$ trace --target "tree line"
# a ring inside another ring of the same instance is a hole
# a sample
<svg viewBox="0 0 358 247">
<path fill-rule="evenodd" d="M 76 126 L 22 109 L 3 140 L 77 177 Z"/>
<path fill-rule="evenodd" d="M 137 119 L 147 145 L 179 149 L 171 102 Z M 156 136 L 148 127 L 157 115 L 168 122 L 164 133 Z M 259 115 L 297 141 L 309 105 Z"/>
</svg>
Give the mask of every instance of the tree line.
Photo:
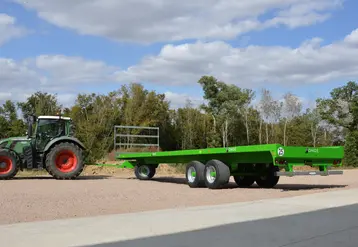
<svg viewBox="0 0 358 247">
<path fill-rule="evenodd" d="M 114 125 L 160 127 L 160 150 L 172 150 L 277 143 L 296 146 L 320 146 L 341 145 L 345 147 L 345 154 L 344 165 L 358 167 L 358 83 L 349 81 L 344 86 L 332 89 L 329 99 L 317 98 L 315 107 L 304 109 L 300 100 L 295 94 L 288 92 L 283 95 L 281 100 L 274 99 L 270 90 L 263 89 L 257 94 L 252 90 L 225 83 L 211 76 L 202 76 L 198 82 L 204 93 L 204 104 L 194 107 L 192 102 L 187 101 L 184 107 L 177 109 L 171 109 L 170 104 L 165 95 L 146 90 L 141 84 L 131 83 L 107 94 L 79 94 L 71 107 L 64 108 L 58 103 L 57 95 L 44 92 L 35 92 L 23 102 L 6 101 L 0 108 L 0 138 L 23 135 L 26 131 L 26 119 L 29 114 L 44 115 L 56 115 L 60 110 L 64 116 L 72 117 L 74 123 L 76 136 L 85 144 L 88 149 L 87 161 L 91 163 L 105 157 L 114 150 Z M 142 130 L 135 129 L 129 134 L 143 134 Z M 127 137 L 123 142 L 136 142 Z M 150 143 L 151 138 L 145 139 L 140 140 Z M 22 113 L 19 117 L 17 112 Z"/>
</svg>

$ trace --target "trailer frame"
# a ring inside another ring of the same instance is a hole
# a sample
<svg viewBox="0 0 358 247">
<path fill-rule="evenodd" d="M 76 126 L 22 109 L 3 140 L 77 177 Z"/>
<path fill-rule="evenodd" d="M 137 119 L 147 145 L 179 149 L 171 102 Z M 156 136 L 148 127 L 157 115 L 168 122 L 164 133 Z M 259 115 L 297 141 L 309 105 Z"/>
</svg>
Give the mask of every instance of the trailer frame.
<svg viewBox="0 0 358 247">
<path fill-rule="evenodd" d="M 184 150 L 176 151 L 149 152 L 135 153 L 116 153 L 116 159 L 125 161 L 122 166 L 130 166 L 134 167 L 136 177 L 141 180 L 147 180 L 152 179 L 156 172 L 156 170 L 160 164 L 175 164 L 182 163 L 186 164 L 186 178 L 187 184 L 191 187 L 207 187 L 213 189 L 220 188 L 227 183 L 232 175 L 239 187 L 248 187 L 255 183 L 260 187 L 269 188 L 273 187 L 278 183 L 280 176 L 315 175 L 327 176 L 330 175 L 340 175 L 344 172 L 330 169 L 341 166 L 344 155 L 344 149 L 340 146 L 319 147 L 285 146 L 278 144 L 265 144 L 263 145 L 256 145 Z M 298 166 L 310 166 L 318 171 L 295 171 L 293 168 Z"/>
</svg>

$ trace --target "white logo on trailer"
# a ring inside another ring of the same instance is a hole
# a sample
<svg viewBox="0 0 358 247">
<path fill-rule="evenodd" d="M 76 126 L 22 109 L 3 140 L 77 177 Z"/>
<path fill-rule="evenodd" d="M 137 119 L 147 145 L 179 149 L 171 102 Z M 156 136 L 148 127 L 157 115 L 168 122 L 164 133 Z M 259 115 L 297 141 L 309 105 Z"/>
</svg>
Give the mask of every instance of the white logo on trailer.
<svg viewBox="0 0 358 247">
<path fill-rule="evenodd" d="M 284 149 L 281 147 L 279 147 L 278 150 L 278 154 L 279 156 L 283 156 L 284 154 Z"/>
</svg>

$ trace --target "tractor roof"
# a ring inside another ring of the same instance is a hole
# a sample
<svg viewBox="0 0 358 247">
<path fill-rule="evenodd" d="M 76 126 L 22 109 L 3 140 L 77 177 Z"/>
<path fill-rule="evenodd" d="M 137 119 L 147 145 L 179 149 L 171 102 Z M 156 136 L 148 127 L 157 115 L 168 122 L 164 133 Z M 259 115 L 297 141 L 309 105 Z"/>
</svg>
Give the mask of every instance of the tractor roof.
<svg viewBox="0 0 358 247">
<path fill-rule="evenodd" d="M 59 119 L 60 117 L 60 116 L 39 116 L 38 119 Z M 71 120 L 71 118 L 67 117 L 65 117 L 61 116 L 61 120 L 62 119 L 67 120 Z"/>
</svg>

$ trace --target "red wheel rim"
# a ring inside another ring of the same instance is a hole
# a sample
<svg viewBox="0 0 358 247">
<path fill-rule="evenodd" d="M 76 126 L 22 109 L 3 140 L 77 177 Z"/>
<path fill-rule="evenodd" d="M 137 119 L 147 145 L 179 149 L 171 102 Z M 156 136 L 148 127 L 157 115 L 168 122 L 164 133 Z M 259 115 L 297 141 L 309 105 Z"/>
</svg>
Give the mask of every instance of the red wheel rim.
<svg viewBox="0 0 358 247">
<path fill-rule="evenodd" d="M 5 164 L 5 167 L 0 167 L 0 175 L 2 175 L 6 174 L 10 172 L 13 166 L 13 162 L 12 161 L 9 157 L 5 156 L 0 156 L 0 164 Z"/>
<path fill-rule="evenodd" d="M 78 162 L 76 155 L 72 151 L 68 150 L 64 150 L 64 151 L 59 152 L 57 156 L 56 157 L 55 163 L 57 168 L 62 172 L 66 172 L 65 173 L 73 171 L 76 167 Z"/>
</svg>

